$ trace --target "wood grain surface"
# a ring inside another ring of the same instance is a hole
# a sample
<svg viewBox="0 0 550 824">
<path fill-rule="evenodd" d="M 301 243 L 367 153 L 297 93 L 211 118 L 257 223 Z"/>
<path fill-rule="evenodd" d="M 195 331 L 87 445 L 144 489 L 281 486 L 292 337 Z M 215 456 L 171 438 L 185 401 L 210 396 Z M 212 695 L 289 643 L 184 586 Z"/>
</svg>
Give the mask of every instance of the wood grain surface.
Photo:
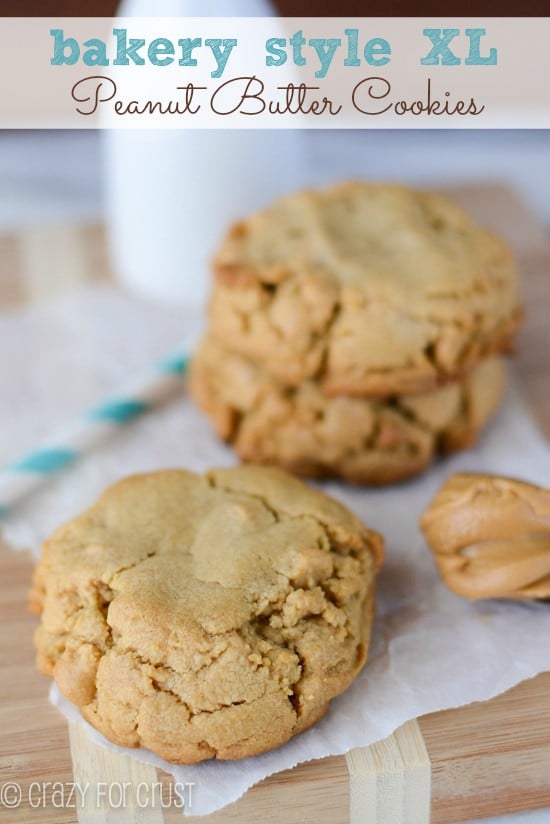
<svg viewBox="0 0 550 824">
<path fill-rule="evenodd" d="M 409 722 L 386 740 L 340 757 L 330 757 L 269 777 L 233 805 L 200 820 L 206 824 L 268 822 L 334 824 L 428 824 L 447 824 L 491 815 L 550 806 L 550 673 L 545 673 L 492 700 L 433 714 Z M 171 777 L 133 759 L 120 757 L 94 745 L 78 725 L 69 725 L 47 701 L 49 682 L 35 671 L 31 637 L 37 620 L 26 611 L 26 595 L 33 566 L 27 555 L 2 547 L 0 557 L 0 789 L 9 781 L 21 785 L 22 802 L 11 810 L 0 802 L 0 822 L 59 824 L 79 822 L 129 824 L 174 824 L 182 821 L 181 811 L 169 802 L 174 799 Z M 515 367 L 531 407 L 543 431 L 550 437 L 550 248 L 543 230 L 509 191 L 493 187 L 472 187 L 451 192 L 469 211 L 508 236 L 519 257 L 524 275 L 523 293 L 527 319 L 519 343 Z M 64 227 L 28 231 L 16 237 L 0 238 L 0 307 L 11 307 L 44 299 L 80 281 L 88 282 L 110 278 L 101 227 Z M 129 783 L 128 803 L 119 811 L 94 802 L 97 796 L 89 796 L 83 806 L 75 796 L 70 807 L 54 805 L 55 787 L 69 788 L 74 780 L 95 787 L 101 782 Z M 140 806 L 134 792 L 139 783 L 150 786 L 160 781 L 153 806 Z"/>
</svg>

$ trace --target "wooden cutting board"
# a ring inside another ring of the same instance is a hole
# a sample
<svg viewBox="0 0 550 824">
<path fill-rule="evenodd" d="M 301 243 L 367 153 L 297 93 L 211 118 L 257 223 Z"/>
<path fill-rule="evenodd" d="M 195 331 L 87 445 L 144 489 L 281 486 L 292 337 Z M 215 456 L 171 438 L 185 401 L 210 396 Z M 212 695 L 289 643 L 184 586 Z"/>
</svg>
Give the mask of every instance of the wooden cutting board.
<svg viewBox="0 0 550 824">
<path fill-rule="evenodd" d="M 490 701 L 428 715 L 410 722 L 387 739 L 371 747 L 309 763 L 271 777 L 250 790 L 241 800 L 217 813 L 201 819 L 205 824 L 216 822 L 267 822 L 331 824 L 422 824 L 444 824 L 491 815 L 550 806 L 550 673 L 545 673 Z M 32 567 L 29 557 L 0 547 L 0 822 L 59 824 L 74 822 L 132 824 L 172 824 L 183 821 L 179 810 L 169 803 L 174 797 L 170 776 L 131 759 L 117 756 L 93 744 L 78 725 L 69 725 L 47 701 L 49 682 L 35 672 L 31 637 L 37 620 L 26 612 L 26 595 Z M 521 336 L 515 368 L 539 425 L 550 438 L 550 247 L 546 236 L 522 204 L 505 188 L 484 186 L 455 189 L 449 193 L 472 213 L 507 236 L 519 255 L 525 278 L 524 291 L 527 320 Z M 78 282 L 110 279 L 101 226 L 64 227 L 30 230 L 18 236 L 0 238 L 0 309 L 40 300 Z M 73 781 L 97 787 L 103 782 L 128 783 L 127 805 L 123 810 L 97 805 L 97 790 L 87 794 L 88 806 L 81 807 L 77 796 L 68 798 Z M 15 781 L 21 788 L 21 803 L 11 809 L 2 804 L 2 787 L 9 802 L 19 790 L 4 785 Z M 155 806 L 143 806 L 146 796 L 136 800 L 136 787 L 144 786 Z"/>
</svg>

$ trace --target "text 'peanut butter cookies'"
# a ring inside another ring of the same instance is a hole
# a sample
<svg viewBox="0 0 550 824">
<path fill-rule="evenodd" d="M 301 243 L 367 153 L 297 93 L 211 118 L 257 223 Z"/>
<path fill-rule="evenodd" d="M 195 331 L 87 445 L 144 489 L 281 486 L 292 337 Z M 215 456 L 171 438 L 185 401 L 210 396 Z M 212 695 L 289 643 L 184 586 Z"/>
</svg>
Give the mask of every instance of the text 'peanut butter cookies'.
<svg viewBox="0 0 550 824">
<path fill-rule="evenodd" d="M 197 351 L 191 364 L 190 391 L 199 406 L 212 421 L 219 436 L 233 445 L 240 458 L 246 462 L 277 465 L 300 475 L 314 477 L 339 476 L 356 483 L 380 484 L 393 482 L 422 472 L 438 452 L 448 452 L 470 446 L 483 426 L 491 417 L 500 403 L 504 387 L 502 359 L 495 357 L 479 362 L 464 380 L 418 395 L 403 395 L 384 400 L 367 398 L 325 395 L 315 381 L 306 381 L 298 388 L 286 387 L 250 360 L 225 350 L 211 338 L 206 337 Z"/>
<path fill-rule="evenodd" d="M 54 677 L 62 693 L 79 707 L 83 716 L 113 742 L 127 747 L 143 746 L 174 763 L 194 763 L 214 757 L 225 759 L 249 757 L 280 745 L 324 716 L 332 698 L 347 688 L 366 660 L 374 605 L 373 584 L 382 551 L 381 539 L 338 503 L 278 470 L 242 467 L 199 475 L 177 469 L 130 477 L 109 488 L 92 508 L 56 531 L 44 545 L 31 599 L 43 616 L 36 638 L 38 668 Z"/>
<path fill-rule="evenodd" d="M 472 221 L 461 209 L 437 194 L 412 190 L 399 186 L 355 182 L 320 191 L 305 191 L 278 201 L 269 208 L 234 226 L 214 260 L 215 282 L 210 305 L 211 334 L 230 349 L 251 358 L 284 384 L 297 386 L 308 378 L 320 381 L 326 393 L 385 396 L 428 391 L 443 382 L 465 374 L 481 357 L 509 348 L 519 317 L 516 268 L 509 250 L 501 240 Z"/>
<path fill-rule="evenodd" d="M 433 551 L 441 576 L 448 587 L 461 596 L 472 599 L 491 598 L 530 599 L 550 599 L 550 491 L 519 480 L 495 476 L 471 474 L 457 474 L 447 479 L 421 518 L 420 524 L 429 545 Z"/>
</svg>

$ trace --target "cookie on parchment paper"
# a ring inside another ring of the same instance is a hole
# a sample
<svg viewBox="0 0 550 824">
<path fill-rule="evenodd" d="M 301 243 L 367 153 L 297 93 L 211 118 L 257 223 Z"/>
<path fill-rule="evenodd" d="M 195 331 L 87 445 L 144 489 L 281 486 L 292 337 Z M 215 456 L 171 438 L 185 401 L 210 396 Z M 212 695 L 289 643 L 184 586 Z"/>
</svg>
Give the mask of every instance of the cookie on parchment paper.
<svg viewBox="0 0 550 824">
<path fill-rule="evenodd" d="M 298 386 L 306 379 L 317 379 L 325 393 L 379 397 L 426 392 L 447 381 L 463 377 L 481 358 L 510 348 L 521 314 L 518 301 L 516 265 L 506 244 L 441 195 L 396 185 L 353 182 L 318 191 L 305 191 L 289 196 L 233 226 L 214 259 L 215 280 L 210 305 L 210 333 L 225 347 L 252 359 L 284 384 Z"/>
<path fill-rule="evenodd" d="M 281 471 L 255 467 L 241 467 L 198 475 L 182 470 L 164 471 L 126 478 L 108 489 L 93 507 L 55 532 L 45 543 L 34 581 L 32 604 L 43 616 L 35 637 L 39 670 L 55 679 L 61 692 L 77 706 L 88 721 L 114 743 L 131 747 L 142 746 L 175 763 L 194 763 L 214 757 L 222 759 L 244 758 L 274 748 L 311 726 L 325 714 L 332 699 L 348 687 L 366 660 L 374 606 L 374 578 L 382 555 L 382 541 L 342 505 Z"/>
<path fill-rule="evenodd" d="M 339 476 L 353 482 L 368 484 L 390 483 L 422 472 L 438 452 L 448 452 L 471 446 L 482 428 L 494 414 L 502 398 L 504 382 L 504 369 L 501 357 L 486 358 L 475 366 L 466 378 L 419 395 L 403 395 L 383 400 L 346 396 L 326 396 L 315 381 L 306 381 L 297 389 L 286 387 L 248 359 L 227 351 L 211 338 L 206 337 L 197 351 L 191 365 L 189 389 L 197 404 L 212 421 L 218 435 L 232 445 L 241 459 L 246 462 L 277 465 L 302 476 L 317 477 Z"/>
</svg>

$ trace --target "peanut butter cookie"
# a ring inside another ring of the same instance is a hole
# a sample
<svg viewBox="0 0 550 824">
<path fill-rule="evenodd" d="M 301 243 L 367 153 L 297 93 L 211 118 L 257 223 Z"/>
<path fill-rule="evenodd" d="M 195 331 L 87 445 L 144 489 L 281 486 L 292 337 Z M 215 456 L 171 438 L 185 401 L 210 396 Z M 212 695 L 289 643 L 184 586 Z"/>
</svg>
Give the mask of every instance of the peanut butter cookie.
<svg viewBox="0 0 550 824">
<path fill-rule="evenodd" d="M 305 381 L 298 389 L 286 387 L 250 360 L 225 350 L 211 338 L 206 338 L 193 359 L 190 377 L 190 391 L 196 402 L 212 421 L 220 438 L 230 442 L 242 460 L 253 463 L 278 465 L 300 475 L 314 477 L 339 476 L 358 483 L 381 484 L 393 482 L 424 471 L 437 452 L 447 452 L 471 446 L 479 431 L 494 413 L 500 402 L 503 390 L 503 366 L 500 358 L 495 357 L 482 360 L 465 379 L 419 395 L 402 395 L 384 400 L 343 396 L 326 396 L 315 381 Z"/>
<path fill-rule="evenodd" d="M 340 504 L 279 470 L 243 467 L 198 475 L 177 469 L 130 477 L 110 487 L 93 507 L 56 531 L 45 543 L 35 577 L 31 603 L 43 614 L 36 638 L 39 670 L 55 679 L 62 693 L 79 707 L 82 715 L 111 741 L 129 747 L 144 746 L 172 762 L 192 764 L 210 758 L 244 758 L 274 748 L 311 726 L 325 714 L 332 698 L 347 688 L 365 662 L 372 622 L 374 577 L 382 554 L 382 540 Z"/>
<path fill-rule="evenodd" d="M 464 375 L 483 357 L 509 348 L 519 319 L 516 266 L 506 245 L 442 196 L 399 186 L 353 182 L 320 191 L 307 191 L 290 196 L 233 227 L 214 259 L 215 282 L 210 305 L 210 333 L 227 348 L 249 357 L 284 384 L 297 386 L 307 379 L 319 380 L 325 393 L 382 397 L 423 392 Z"/>
</svg>

